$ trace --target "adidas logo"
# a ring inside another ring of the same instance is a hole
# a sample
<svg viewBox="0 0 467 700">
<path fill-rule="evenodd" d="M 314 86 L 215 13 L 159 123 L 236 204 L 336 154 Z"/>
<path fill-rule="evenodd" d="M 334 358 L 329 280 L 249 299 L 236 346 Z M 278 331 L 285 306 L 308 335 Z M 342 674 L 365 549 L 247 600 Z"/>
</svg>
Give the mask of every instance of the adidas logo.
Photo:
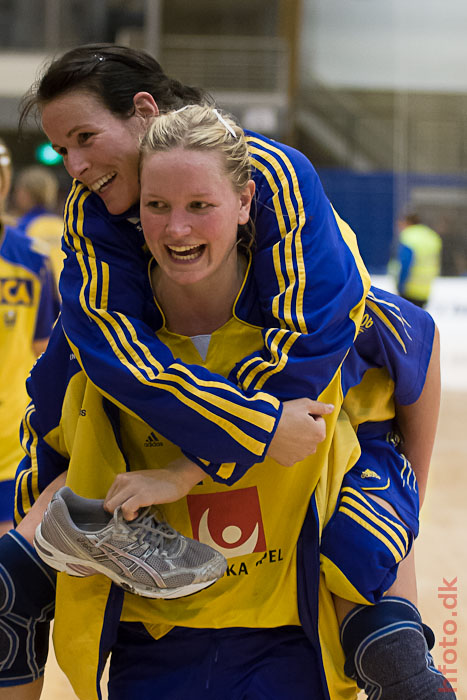
<svg viewBox="0 0 467 700">
<path fill-rule="evenodd" d="M 144 447 L 159 447 L 163 446 L 163 444 L 159 439 L 155 432 L 151 432 L 147 437 L 145 443 L 144 442 Z"/>
<path fill-rule="evenodd" d="M 365 479 L 366 478 L 376 478 L 380 480 L 381 478 L 375 471 L 368 469 L 367 469 L 361 473 L 361 478 Z"/>
<path fill-rule="evenodd" d="M 139 232 L 143 231 L 142 230 L 142 227 L 140 222 L 140 218 L 136 217 L 131 217 L 127 219 L 129 220 L 128 221 L 136 227 Z"/>
</svg>

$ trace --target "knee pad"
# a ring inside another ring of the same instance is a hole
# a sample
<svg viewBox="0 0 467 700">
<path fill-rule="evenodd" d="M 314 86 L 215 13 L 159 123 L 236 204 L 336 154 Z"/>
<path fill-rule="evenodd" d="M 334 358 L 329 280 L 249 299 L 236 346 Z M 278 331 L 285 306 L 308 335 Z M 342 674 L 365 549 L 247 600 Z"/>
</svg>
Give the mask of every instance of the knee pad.
<svg viewBox="0 0 467 700">
<path fill-rule="evenodd" d="M 447 693 L 447 697 L 452 700 L 456 697 L 448 681 L 436 668 L 429 652 L 421 626 L 406 623 L 404 627 L 386 630 L 383 636 L 377 635 L 364 641 L 356 652 L 354 661 L 359 685 L 366 691 L 368 699 L 395 700 L 438 700 L 440 692 Z"/>
<path fill-rule="evenodd" d="M 50 622 L 26 621 L 0 618 L 0 687 L 16 686 L 32 682 L 43 675 L 48 654 Z"/>
<path fill-rule="evenodd" d="M 39 559 L 32 546 L 14 530 L 0 538 L 0 687 L 29 683 L 42 675 L 47 657 L 48 650 L 50 621 L 53 617 L 55 597 L 55 574 Z"/>
<path fill-rule="evenodd" d="M 440 692 L 447 693 L 448 698 L 455 700 L 456 696 L 448 681 L 436 667 L 430 654 L 428 644 L 434 643 L 434 636 L 430 628 L 423 624 L 417 609 L 407 600 L 396 598 L 385 598 L 382 602 L 374 606 L 360 606 L 349 613 L 343 622 L 341 628 L 341 639 L 346 656 L 345 673 L 356 680 L 360 688 L 364 689 L 369 700 L 438 700 Z"/>
</svg>

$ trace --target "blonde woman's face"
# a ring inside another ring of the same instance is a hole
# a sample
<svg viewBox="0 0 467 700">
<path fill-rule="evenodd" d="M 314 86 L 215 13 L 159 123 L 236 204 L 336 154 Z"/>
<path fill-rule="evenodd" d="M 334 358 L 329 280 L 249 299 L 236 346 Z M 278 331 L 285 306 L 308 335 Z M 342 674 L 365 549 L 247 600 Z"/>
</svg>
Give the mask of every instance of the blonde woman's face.
<svg viewBox="0 0 467 700">
<path fill-rule="evenodd" d="M 162 273 L 178 284 L 183 285 L 193 284 L 226 273 L 228 266 L 237 266 L 237 229 L 239 224 L 247 223 L 254 186 L 251 182 L 241 193 L 236 192 L 229 177 L 223 170 L 221 156 L 217 153 L 176 148 L 169 151 L 144 156 L 141 172 L 141 196 L 140 205 L 141 221 L 147 245 L 157 262 Z"/>
</svg>

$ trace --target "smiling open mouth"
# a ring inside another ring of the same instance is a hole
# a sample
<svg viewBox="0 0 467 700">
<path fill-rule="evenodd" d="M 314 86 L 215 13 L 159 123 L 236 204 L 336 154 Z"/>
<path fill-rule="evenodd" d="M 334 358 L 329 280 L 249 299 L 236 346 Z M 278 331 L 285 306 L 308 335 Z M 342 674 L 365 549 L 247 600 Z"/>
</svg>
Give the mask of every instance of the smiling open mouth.
<svg viewBox="0 0 467 700">
<path fill-rule="evenodd" d="M 183 261 L 189 261 L 194 260 L 200 257 L 204 251 L 205 247 L 205 244 L 194 246 L 166 246 L 168 250 L 170 255 L 174 260 Z"/>
<path fill-rule="evenodd" d="M 102 192 L 105 187 L 116 178 L 116 173 L 114 172 L 100 178 L 95 182 L 88 187 L 94 192 Z"/>
</svg>

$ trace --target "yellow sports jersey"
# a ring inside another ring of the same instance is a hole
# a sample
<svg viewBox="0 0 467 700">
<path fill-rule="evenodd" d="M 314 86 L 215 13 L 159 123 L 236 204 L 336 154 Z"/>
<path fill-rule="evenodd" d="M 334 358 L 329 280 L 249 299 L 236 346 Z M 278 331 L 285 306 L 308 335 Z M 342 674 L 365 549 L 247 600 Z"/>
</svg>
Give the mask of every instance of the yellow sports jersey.
<svg viewBox="0 0 467 700">
<path fill-rule="evenodd" d="M 32 348 L 33 340 L 48 338 L 58 310 L 52 275 L 50 269 L 48 258 L 36 251 L 34 242 L 8 227 L 0 241 L 0 426 L 0 481 L 13 479 L 17 467 L 24 454 L 19 439 L 19 428 L 28 400 L 25 385 L 26 378 L 35 360 Z"/>
<path fill-rule="evenodd" d="M 43 241 L 47 246 L 49 255 L 52 265 L 53 272 L 58 285 L 58 282 L 63 265 L 64 255 L 61 246 L 61 241 L 63 230 L 63 218 L 53 214 L 44 214 L 32 220 L 27 229 L 27 235 L 33 238 Z"/>
<path fill-rule="evenodd" d="M 329 437 L 320 447 L 318 455 L 295 465 L 293 469 L 285 468 L 269 458 L 257 465 L 230 488 L 208 477 L 195 487 L 184 501 L 163 506 L 164 516 L 175 528 L 219 549 L 229 561 L 229 572 L 218 584 L 196 595 L 184 598 L 171 605 L 164 601 L 152 601 L 150 605 L 134 596 L 126 596 L 123 619 L 197 627 L 273 627 L 283 625 L 300 624 L 296 602 L 295 547 L 311 496 L 319 479 L 322 468 L 328 466 L 327 454 L 330 443 Z M 134 456 L 134 462 L 140 468 L 161 467 L 181 455 L 180 449 L 153 432 L 148 425 L 122 412 L 121 419 L 121 434 L 123 453 Z M 243 348 L 261 348 L 261 332 L 232 318 L 227 324 L 212 335 L 205 363 L 212 372 L 221 373 L 227 369 L 225 348 L 240 357 Z M 158 337 L 188 363 L 200 363 L 200 357 L 191 340 L 161 330 Z M 351 449 L 355 445 L 352 434 L 349 443 Z M 340 428 L 336 440 L 342 440 Z M 330 469 L 335 470 L 330 457 Z M 238 602 L 232 606 L 232 597 Z M 353 454 L 350 448 L 348 458 Z"/>
<path fill-rule="evenodd" d="M 64 255 L 61 248 L 61 242 L 64 224 L 63 217 L 53 213 L 42 206 L 36 206 L 18 219 L 16 227 L 19 231 L 30 237 L 43 242 L 45 251 L 51 260 L 52 268 L 57 285 L 63 265 Z"/>
<path fill-rule="evenodd" d="M 355 687 L 343 673 L 343 658 L 331 595 L 319 570 L 318 539 L 336 509 L 344 474 L 354 466 L 360 451 L 346 414 L 327 416 L 328 439 L 314 456 L 288 470 L 269 459 L 255 465 L 230 488 L 208 476 L 183 501 L 163 507 L 166 519 L 181 531 L 224 550 L 229 563 L 228 574 L 212 588 L 184 600 L 154 601 L 126 595 L 123 610 L 124 620 L 143 620 L 153 637 L 163 636 L 172 626 L 211 627 L 301 624 L 311 640 L 319 633 L 321 656 L 332 700 L 355 699 Z M 70 454 L 69 485 L 82 496 L 103 498 L 118 472 L 134 469 L 162 467 L 181 453 L 159 430 L 115 407 L 112 415 L 108 403 L 85 377 L 58 324 L 48 350 L 33 370 L 29 384 L 32 401 L 24 423 L 24 442 L 29 452 L 17 481 L 17 518 L 22 518 L 30 505 L 30 498 L 67 467 Z M 381 422 L 379 429 L 394 416 L 393 393 L 401 403 L 413 403 L 421 392 L 431 352 L 434 324 L 426 312 L 375 288 L 369 295 L 363 329 L 343 365 L 343 392 L 353 425 L 361 431 L 369 421 Z M 109 582 L 102 575 L 81 580 L 59 575 L 56 633 L 58 658 L 80 698 L 92 698 L 101 641 L 106 635 L 110 610 L 120 616 Z M 232 319 L 212 335 L 205 360 L 190 338 L 167 332 L 160 314 L 158 337 L 180 361 L 222 376 L 243 352 L 254 351 L 262 344 L 261 330 L 247 301 L 256 298 L 246 282 L 236 302 Z M 79 673 L 73 662 L 78 654 L 82 662 Z M 51 370 L 55 379 L 53 394 L 49 391 Z M 222 464 L 226 478 L 234 465 Z M 311 616 L 302 601 L 308 597 Z M 319 626 L 313 605 L 319 606 Z M 186 428 L 181 420 L 179 430 Z"/>
<path fill-rule="evenodd" d="M 153 636 L 162 636 L 174 625 L 215 628 L 236 627 L 270 627 L 300 624 L 298 570 L 300 565 L 298 543 L 312 503 L 317 502 L 315 545 L 317 549 L 319 532 L 334 510 L 344 473 L 353 466 L 360 452 L 356 436 L 345 413 L 328 417 L 328 438 L 320 445 L 317 453 L 291 468 L 286 468 L 269 459 L 254 466 L 231 488 L 208 477 L 180 502 L 163 506 L 164 517 L 177 529 L 221 549 L 228 558 L 229 571 L 217 584 L 193 596 L 171 601 L 151 600 L 125 594 L 122 619 L 143 621 Z M 64 363 L 68 363 L 67 386 L 60 414 L 60 425 L 46 435 L 47 444 L 59 453 L 70 455 L 67 484 L 76 492 L 86 497 L 103 498 L 117 473 L 130 469 L 162 467 L 180 454 L 180 450 L 146 423 L 122 411 L 118 413 L 119 430 L 110 417 L 107 402 L 80 370 L 76 371 L 77 362 L 64 341 L 59 348 Z M 57 657 L 79 697 L 88 700 L 96 697 L 96 680 L 100 649 L 110 611 L 111 581 L 103 576 L 77 578 L 59 574 L 54 634 Z M 238 356 L 262 347 L 261 329 L 234 316 L 223 327 L 212 334 L 206 359 L 202 360 L 191 339 L 160 330 L 158 335 L 183 362 L 200 364 L 213 372 L 225 374 Z M 319 575 L 319 560 L 316 554 L 311 575 L 320 594 L 320 647 L 332 699 L 354 698 L 356 686 L 343 674 L 343 657 L 330 595 Z M 38 385 L 50 375 L 50 362 L 60 376 L 60 359 L 53 356 L 56 340 L 31 375 Z M 29 436 L 32 457 L 39 444 L 32 429 Z"/>
</svg>

